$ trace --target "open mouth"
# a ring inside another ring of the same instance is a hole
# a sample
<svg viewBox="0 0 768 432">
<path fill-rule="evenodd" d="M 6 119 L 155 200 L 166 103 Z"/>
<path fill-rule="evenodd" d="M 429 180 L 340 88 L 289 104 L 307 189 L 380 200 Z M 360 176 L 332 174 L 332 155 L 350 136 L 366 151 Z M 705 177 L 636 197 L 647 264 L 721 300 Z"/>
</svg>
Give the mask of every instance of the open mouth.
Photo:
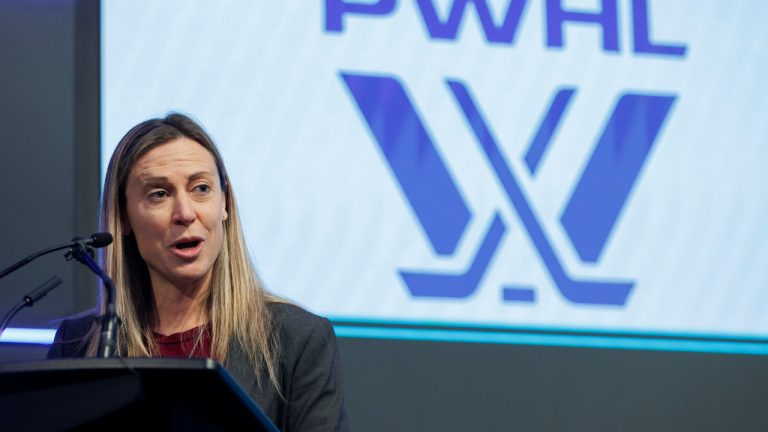
<svg viewBox="0 0 768 432">
<path fill-rule="evenodd" d="M 184 242 L 180 242 L 174 245 L 175 248 L 181 250 L 195 249 L 200 243 L 202 241 L 198 240 L 191 240 L 193 241 Z"/>
</svg>

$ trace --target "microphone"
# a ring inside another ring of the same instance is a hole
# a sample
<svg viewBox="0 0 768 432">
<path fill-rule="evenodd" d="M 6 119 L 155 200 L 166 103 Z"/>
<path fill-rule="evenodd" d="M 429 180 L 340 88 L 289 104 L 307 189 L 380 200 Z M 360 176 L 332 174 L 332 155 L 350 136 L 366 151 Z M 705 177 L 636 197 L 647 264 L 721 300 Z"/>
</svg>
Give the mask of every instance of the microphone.
<svg viewBox="0 0 768 432">
<path fill-rule="evenodd" d="M 37 258 L 52 252 L 73 247 L 82 243 L 86 246 L 94 248 L 100 248 L 108 245 L 112 243 L 113 239 L 112 235 L 107 232 L 101 232 L 91 235 L 89 239 L 75 238 L 70 242 L 47 248 L 26 257 L 0 272 L 0 279 L 17 270 Z"/>
<path fill-rule="evenodd" d="M 57 276 L 53 277 L 31 292 L 23 297 L 23 301 L 26 306 L 31 306 L 45 296 L 52 290 L 62 283 L 62 280 Z"/>
<path fill-rule="evenodd" d="M 1 335 L 14 316 L 24 307 L 31 307 L 36 302 L 46 295 L 52 290 L 62 283 L 62 281 L 58 276 L 54 276 L 45 282 L 34 290 L 23 297 L 22 301 L 12 308 L 3 318 L 0 322 L 0 335 Z"/>
<path fill-rule="evenodd" d="M 85 242 L 86 245 L 95 248 L 101 248 L 106 246 L 112 243 L 114 237 L 110 233 L 106 232 L 98 232 L 100 233 L 95 233 L 90 236 L 90 238 L 86 239 Z"/>
</svg>

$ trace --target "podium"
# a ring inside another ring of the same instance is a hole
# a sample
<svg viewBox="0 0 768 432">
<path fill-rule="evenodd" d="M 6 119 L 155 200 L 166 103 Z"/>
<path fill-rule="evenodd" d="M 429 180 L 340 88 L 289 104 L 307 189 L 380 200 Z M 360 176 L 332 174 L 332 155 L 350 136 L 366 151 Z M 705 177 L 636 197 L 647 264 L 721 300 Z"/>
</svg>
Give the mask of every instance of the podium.
<svg viewBox="0 0 768 432">
<path fill-rule="evenodd" d="M 241 430 L 277 432 L 277 428 L 220 364 L 210 359 L 122 358 L 109 359 L 88 358 L 84 359 L 59 359 L 35 362 L 0 364 L 0 431 L 25 430 L 63 431 L 68 430 L 119 430 L 218 431 Z"/>
</svg>

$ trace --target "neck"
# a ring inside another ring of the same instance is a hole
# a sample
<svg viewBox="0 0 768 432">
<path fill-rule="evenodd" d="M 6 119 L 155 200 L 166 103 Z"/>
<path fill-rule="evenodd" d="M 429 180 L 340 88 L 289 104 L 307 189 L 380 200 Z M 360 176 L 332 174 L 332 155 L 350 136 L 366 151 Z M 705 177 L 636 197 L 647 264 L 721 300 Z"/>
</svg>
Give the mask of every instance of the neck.
<svg viewBox="0 0 768 432">
<path fill-rule="evenodd" d="M 168 335 L 188 330 L 204 324 L 208 321 L 208 315 L 205 306 L 205 299 L 210 287 L 210 274 L 200 280 L 186 284 L 175 284 L 150 274 L 157 320 L 154 331 L 163 335 Z"/>
</svg>

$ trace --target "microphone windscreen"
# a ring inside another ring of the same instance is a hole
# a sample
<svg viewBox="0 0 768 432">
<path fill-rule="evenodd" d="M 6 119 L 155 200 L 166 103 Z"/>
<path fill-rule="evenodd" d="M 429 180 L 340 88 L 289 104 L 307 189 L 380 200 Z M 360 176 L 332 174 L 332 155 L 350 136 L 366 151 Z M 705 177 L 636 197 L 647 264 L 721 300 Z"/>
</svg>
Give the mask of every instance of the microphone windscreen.
<svg viewBox="0 0 768 432">
<path fill-rule="evenodd" d="M 91 235 L 90 240 L 91 240 L 90 245 L 95 248 L 100 248 L 108 245 L 112 243 L 114 237 L 110 233 L 106 232 L 94 233 L 96 234 Z"/>
</svg>

